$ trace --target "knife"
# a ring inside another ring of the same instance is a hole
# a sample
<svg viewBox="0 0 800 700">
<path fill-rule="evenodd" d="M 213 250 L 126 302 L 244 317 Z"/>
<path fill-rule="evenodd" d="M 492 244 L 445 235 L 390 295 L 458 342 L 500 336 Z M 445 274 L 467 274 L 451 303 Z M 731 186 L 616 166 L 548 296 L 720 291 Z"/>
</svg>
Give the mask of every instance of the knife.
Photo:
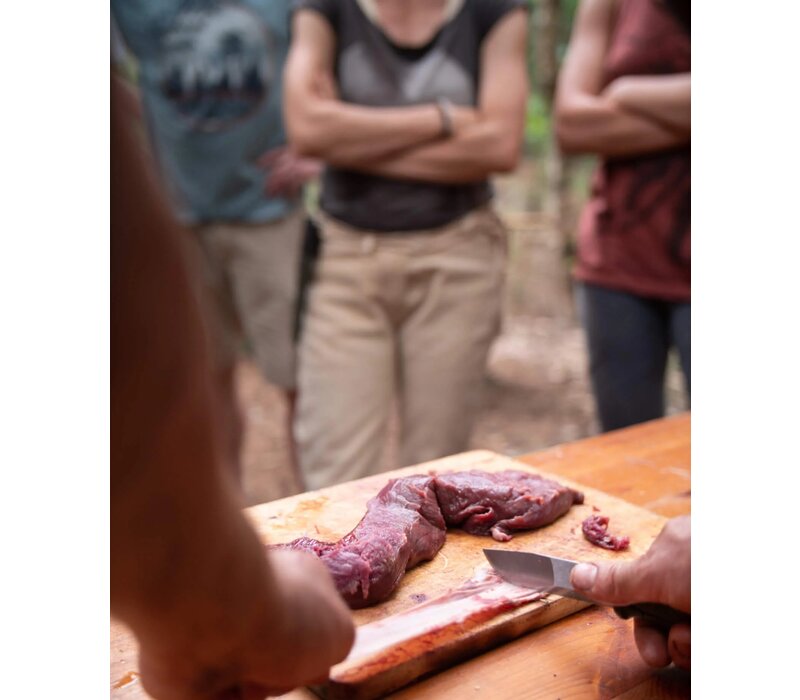
<svg viewBox="0 0 800 700">
<path fill-rule="evenodd" d="M 510 550 L 484 549 L 484 554 L 493 568 L 504 580 L 519 586 L 546 591 L 599 605 L 603 605 L 574 590 L 570 582 L 570 574 L 572 569 L 578 562 L 531 552 Z M 662 628 L 668 628 L 675 624 L 683 622 L 690 623 L 690 615 L 666 605 L 658 603 L 643 602 L 624 606 L 613 606 L 614 610 L 621 619 L 637 618 Z"/>
</svg>

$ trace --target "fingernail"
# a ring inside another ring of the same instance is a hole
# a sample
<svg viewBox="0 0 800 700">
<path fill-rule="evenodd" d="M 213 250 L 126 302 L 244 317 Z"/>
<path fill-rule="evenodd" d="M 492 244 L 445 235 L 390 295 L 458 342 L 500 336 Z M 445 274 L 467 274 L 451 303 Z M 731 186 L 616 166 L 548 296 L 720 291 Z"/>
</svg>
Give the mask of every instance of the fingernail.
<svg viewBox="0 0 800 700">
<path fill-rule="evenodd" d="M 585 590 L 590 590 L 593 586 L 597 577 L 597 567 L 593 564 L 588 564 L 582 563 L 575 566 L 571 573 L 571 580 L 572 584 L 576 589 Z"/>
</svg>

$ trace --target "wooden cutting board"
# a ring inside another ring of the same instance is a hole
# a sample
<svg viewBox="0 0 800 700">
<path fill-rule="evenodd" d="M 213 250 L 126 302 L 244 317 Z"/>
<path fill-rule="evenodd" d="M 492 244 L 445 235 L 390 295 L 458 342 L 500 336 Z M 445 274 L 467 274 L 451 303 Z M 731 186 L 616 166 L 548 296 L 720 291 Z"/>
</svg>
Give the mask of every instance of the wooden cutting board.
<svg viewBox="0 0 800 700">
<path fill-rule="evenodd" d="M 546 528 L 515 535 L 509 543 L 498 543 L 490 538 L 474 536 L 455 530 L 448 531 L 446 543 L 434 559 L 407 572 L 392 598 L 377 606 L 352 612 L 357 626 L 381 624 L 380 634 L 389 634 L 410 610 L 458 588 L 488 565 L 481 549 L 485 547 L 531 550 L 577 560 L 592 560 L 637 557 L 645 552 L 667 519 L 611 496 L 488 451 L 473 451 L 248 508 L 246 513 L 265 542 L 278 544 L 304 535 L 333 542 L 352 530 L 366 511 L 366 504 L 390 478 L 413 474 L 478 469 L 488 471 L 515 469 L 543 475 L 584 492 L 586 501 Z M 553 595 L 482 620 L 469 620 L 402 641 L 389 648 L 351 657 L 333 669 L 328 683 L 313 690 L 324 698 L 377 698 L 412 681 L 580 610 L 587 604 Z M 609 552 L 586 542 L 581 531 L 581 521 L 596 510 L 610 518 L 609 532 L 630 536 L 631 544 L 626 552 Z"/>
</svg>

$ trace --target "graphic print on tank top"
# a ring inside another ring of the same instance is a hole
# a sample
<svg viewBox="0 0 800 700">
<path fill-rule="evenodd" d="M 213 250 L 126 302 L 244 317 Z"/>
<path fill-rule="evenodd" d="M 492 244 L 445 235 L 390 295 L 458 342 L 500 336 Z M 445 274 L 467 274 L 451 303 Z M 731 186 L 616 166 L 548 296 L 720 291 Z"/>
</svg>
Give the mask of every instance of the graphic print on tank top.
<svg viewBox="0 0 800 700">
<path fill-rule="evenodd" d="M 339 59 L 339 78 L 341 95 L 347 101 L 370 106 L 396 106 L 428 103 L 445 97 L 455 104 L 466 105 L 475 104 L 475 79 L 463 63 L 459 63 L 446 49 L 454 43 L 457 27 L 450 21 L 463 4 L 463 0 L 448 3 L 444 12 L 444 23 L 424 48 L 417 50 L 413 61 L 406 58 L 412 51 L 394 45 L 377 23 L 377 10 L 365 0 L 355 0 L 367 20 L 365 30 L 358 39 L 343 50 Z"/>
<path fill-rule="evenodd" d="M 292 11 L 311 10 L 325 18 L 335 35 L 334 70 L 339 96 L 344 102 L 371 107 L 401 107 L 434 103 L 440 99 L 448 99 L 453 105 L 473 107 L 477 104 L 483 42 L 499 20 L 512 11 L 527 8 L 527 0 L 448 0 L 444 5 L 444 23 L 425 46 L 411 48 L 394 43 L 380 27 L 376 5 L 361 0 L 293 0 Z M 320 207 L 327 215 L 359 230 L 375 232 L 410 232 L 434 229 L 447 225 L 492 200 L 492 190 L 488 179 L 463 183 L 454 183 L 386 177 L 329 165 L 323 174 Z"/>
<path fill-rule="evenodd" d="M 159 85 L 162 93 L 195 130 L 210 132 L 224 130 L 253 114 L 268 97 L 277 72 L 275 42 L 269 28 L 255 13 L 245 6 L 229 2 L 197 2 L 179 12 L 175 17 L 174 24 L 165 31 L 161 40 L 161 51 L 158 59 L 160 75 Z"/>
</svg>

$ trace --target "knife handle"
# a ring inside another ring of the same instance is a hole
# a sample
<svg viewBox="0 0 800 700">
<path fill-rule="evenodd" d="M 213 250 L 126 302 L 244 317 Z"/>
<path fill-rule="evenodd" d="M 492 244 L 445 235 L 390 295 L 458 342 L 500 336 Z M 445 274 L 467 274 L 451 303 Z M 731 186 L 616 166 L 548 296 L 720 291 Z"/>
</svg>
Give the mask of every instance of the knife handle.
<svg viewBox="0 0 800 700">
<path fill-rule="evenodd" d="M 638 618 L 657 626 L 668 628 L 679 623 L 685 623 L 690 624 L 690 614 L 679 611 L 667 605 L 656 603 L 641 603 L 622 606 L 615 606 L 614 610 L 621 619 Z"/>
</svg>

